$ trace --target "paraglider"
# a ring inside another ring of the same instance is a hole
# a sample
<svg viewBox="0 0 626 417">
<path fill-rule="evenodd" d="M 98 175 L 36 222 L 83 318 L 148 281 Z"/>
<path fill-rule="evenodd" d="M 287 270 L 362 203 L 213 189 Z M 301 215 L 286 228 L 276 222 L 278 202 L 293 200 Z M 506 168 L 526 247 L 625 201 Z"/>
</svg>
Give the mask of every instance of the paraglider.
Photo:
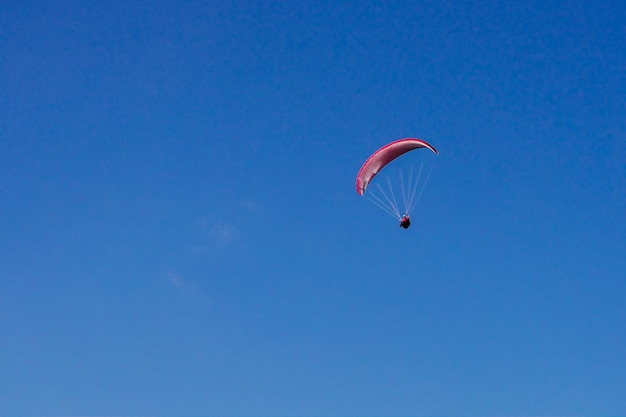
<svg viewBox="0 0 626 417">
<path fill-rule="evenodd" d="M 435 155 L 439 152 L 431 145 L 423 140 L 415 138 L 406 138 L 394 141 L 380 148 L 369 157 L 362 166 L 357 175 L 356 182 L 356 193 L 363 196 L 374 177 L 390 163 L 401 156 L 415 149 L 424 148 L 431 150 Z M 373 203 L 385 211 L 398 219 L 402 228 L 408 229 L 410 225 L 410 212 L 423 191 L 430 172 L 423 183 L 420 193 L 416 196 L 418 185 L 421 179 L 422 169 L 420 169 L 416 179 L 413 178 L 413 169 L 411 168 L 406 185 L 404 181 L 404 174 L 400 174 L 401 187 L 404 204 L 404 215 L 400 212 L 391 183 L 388 178 L 388 194 L 380 184 L 376 184 L 382 197 L 370 191 L 368 195 Z"/>
<path fill-rule="evenodd" d="M 399 226 L 405 229 L 408 229 L 410 226 L 410 216 L 407 214 L 405 214 L 400 220 L 400 224 Z"/>
</svg>

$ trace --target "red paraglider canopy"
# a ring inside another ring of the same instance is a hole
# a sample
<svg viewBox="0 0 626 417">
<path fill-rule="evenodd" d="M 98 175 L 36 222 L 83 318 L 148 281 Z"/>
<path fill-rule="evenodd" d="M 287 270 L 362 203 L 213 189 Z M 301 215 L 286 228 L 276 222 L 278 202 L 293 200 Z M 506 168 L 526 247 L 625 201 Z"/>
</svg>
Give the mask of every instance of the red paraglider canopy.
<svg viewBox="0 0 626 417">
<path fill-rule="evenodd" d="M 396 158 L 412 150 L 419 148 L 427 148 L 436 154 L 439 154 L 436 149 L 425 141 L 415 138 L 405 138 L 390 143 L 384 146 L 372 154 L 362 166 L 356 178 L 356 190 L 359 195 L 363 195 L 370 182 L 375 176 L 379 172 L 390 162 Z"/>
</svg>

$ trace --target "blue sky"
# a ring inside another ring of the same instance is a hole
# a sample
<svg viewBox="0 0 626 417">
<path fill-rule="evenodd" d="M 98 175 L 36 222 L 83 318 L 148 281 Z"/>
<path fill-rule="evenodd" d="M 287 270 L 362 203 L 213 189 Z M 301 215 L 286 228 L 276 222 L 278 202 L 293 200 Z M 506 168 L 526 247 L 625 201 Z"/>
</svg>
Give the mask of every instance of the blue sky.
<svg viewBox="0 0 626 417">
<path fill-rule="evenodd" d="M 624 5 L 619 1 L 453 2 L 218 2 L 145 0 L 96 2 L 2 2 L 0 18 L 0 415 L 388 416 L 626 415 L 626 141 L 626 34 Z M 354 179 L 365 158 L 385 143 L 408 135 L 426 139 L 441 151 L 408 230 L 354 192 Z"/>
</svg>

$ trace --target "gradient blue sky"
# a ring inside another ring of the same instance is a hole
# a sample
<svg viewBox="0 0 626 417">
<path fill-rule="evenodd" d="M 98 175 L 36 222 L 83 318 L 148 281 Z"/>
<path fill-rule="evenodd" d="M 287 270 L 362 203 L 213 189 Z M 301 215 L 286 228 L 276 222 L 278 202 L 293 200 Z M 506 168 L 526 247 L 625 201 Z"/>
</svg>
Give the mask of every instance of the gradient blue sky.
<svg viewBox="0 0 626 417">
<path fill-rule="evenodd" d="M 621 1 L 311 1 L 1 1 L 0 12 L 0 415 L 405 416 L 626 415 L 626 8 Z M 354 192 L 354 178 L 362 162 L 379 146 L 405 136 L 423 137 L 439 149 L 432 175 L 408 230 Z"/>
</svg>

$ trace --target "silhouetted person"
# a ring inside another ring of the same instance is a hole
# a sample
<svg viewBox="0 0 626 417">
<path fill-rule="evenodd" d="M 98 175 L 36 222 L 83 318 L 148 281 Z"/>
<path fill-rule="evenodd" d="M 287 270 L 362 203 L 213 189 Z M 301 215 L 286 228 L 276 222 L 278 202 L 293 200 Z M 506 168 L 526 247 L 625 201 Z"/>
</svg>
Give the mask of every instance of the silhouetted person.
<svg viewBox="0 0 626 417">
<path fill-rule="evenodd" d="M 403 229 L 408 229 L 410 225 L 410 219 L 408 215 L 404 215 L 400 221 L 400 227 L 405 228 Z"/>
</svg>

